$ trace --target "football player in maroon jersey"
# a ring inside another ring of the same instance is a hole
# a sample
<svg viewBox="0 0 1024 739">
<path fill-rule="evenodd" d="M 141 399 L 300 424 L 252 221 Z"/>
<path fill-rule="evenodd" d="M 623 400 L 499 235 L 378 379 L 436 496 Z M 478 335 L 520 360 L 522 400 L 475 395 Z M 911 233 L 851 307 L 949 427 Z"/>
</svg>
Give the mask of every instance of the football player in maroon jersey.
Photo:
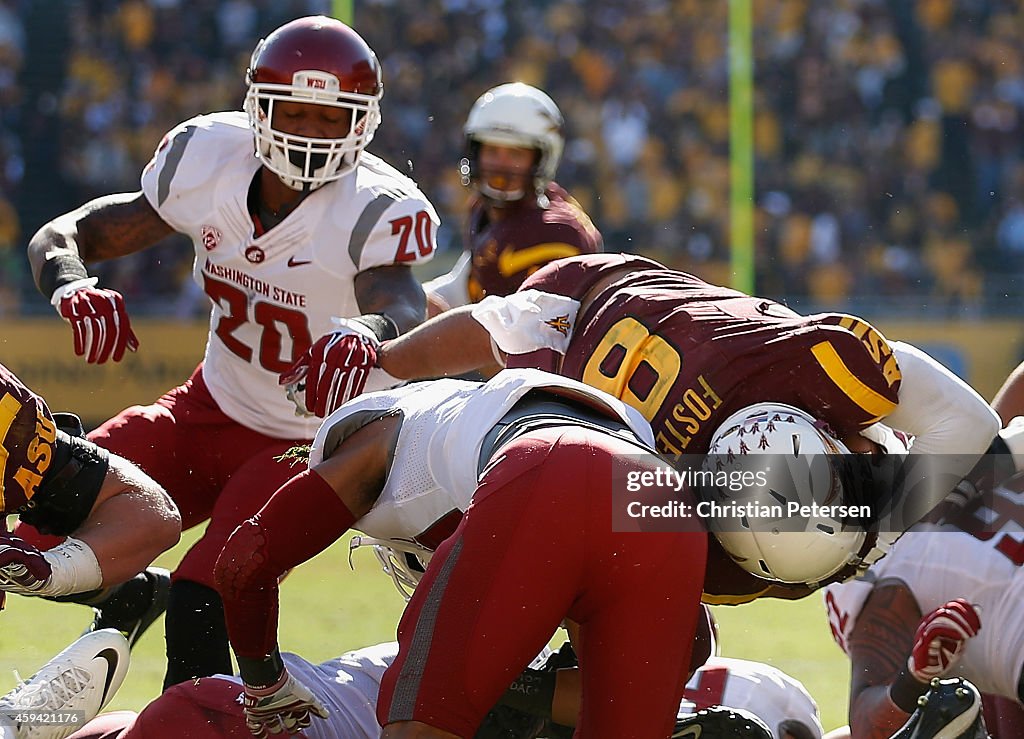
<svg viewBox="0 0 1024 739">
<path fill-rule="evenodd" d="M 377 363 L 395 378 L 453 375 L 484 366 L 537 367 L 578 379 L 606 391 L 638 409 L 652 424 L 659 451 L 671 458 L 706 453 L 712 436 L 725 418 L 757 402 L 783 403 L 802 410 L 827 427 L 854 452 L 872 448 L 860 432 L 880 421 L 915 437 L 912 454 L 959 455 L 967 472 L 997 434 L 998 422 L 993 410 L 971 388 L 919 349 L 901 342 L 889 342 L 867 322 L 853 316 L 832 313 L 800 316 L 779 303 L 710 284 L 637 255 L 577 256 L 547 265 L 526 280 L 518 292 L 506 297 L 490 296 L 479 304 L 451 311 L 382 346 Z M 798 598 L 807 588 L 777 588 L 739 568 L 711 541 L 704 599 L 712 603 L 741 603 L 763 594 Z"/>
<path fill-rule="evenodd" d="M 44 400 L 24 385 L 13 373 L 0 364 L 0 530 L 0 608 L 7 592 L 36 596 L 58 597 L 76 594 L 82 602 L 108 595 L 110 588 L 134 577 L 162 552 L 176 544 L 180 534 L 180 518 L 176 507 L 159 485 L 132 464 L 84 439 L 79 419 L 71 414 L 51 414 Z M 68 536 L 60 545 L 44 553 L 5 530 L 6 515 L 14 514 L 45 532 Z"/>
<path fill-rule="evenodd" d="M 602 237 L 588 216 L 568 192 L 553 181 L 564 147 L 562 114 L 550 97 L 537 88 L 519 82 L 500 85 L 482 94 L 469 113 L 465 126 L 466 155 L 461 164 L 463 182 L 474 190 L 465 238 L 466 250 L 451 272 L 425 284 L 430 314 L 478 301 L 489 295 L 506 295 L 515 291 L 524 280 L 543 265 L 555 259 L 602 251 Z"/>
</svg>

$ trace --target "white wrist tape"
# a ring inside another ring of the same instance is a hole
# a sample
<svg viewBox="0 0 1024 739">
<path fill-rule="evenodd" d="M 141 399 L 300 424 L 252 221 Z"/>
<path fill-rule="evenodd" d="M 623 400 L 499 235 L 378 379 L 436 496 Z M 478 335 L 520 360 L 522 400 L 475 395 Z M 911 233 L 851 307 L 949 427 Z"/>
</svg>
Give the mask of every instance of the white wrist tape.
<svg viewBox="0 0 1024 739">
<path fill-rule="evenodd" d="M 98 589 L 102 584 L 103 574 L 94 552 L 85 542 L 69 537 L 66 541 L 50 550 L 43 553 L 52 570 L 50 580 L 34 594 L 42 596 L 61 596 Z"/>
<path fill-rule="evenodd" d="M 98 282 L 98 277 L 87 277 L 66 283 L 55 289 L 50 299 L 51 304 L 59 311 L 61 300 L 79 290 L 95 286 Z"/>
</svg>

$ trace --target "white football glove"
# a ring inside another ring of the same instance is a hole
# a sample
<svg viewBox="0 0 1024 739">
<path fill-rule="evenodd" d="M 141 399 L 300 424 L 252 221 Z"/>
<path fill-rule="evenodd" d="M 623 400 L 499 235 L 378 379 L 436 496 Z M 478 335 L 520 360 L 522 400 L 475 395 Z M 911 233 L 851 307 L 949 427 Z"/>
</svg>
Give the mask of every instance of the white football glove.
<svg viewBox="0 0 1024 739">
<path fill-rule="evenodd" d="M 329 712 L 312 691 L 284 670 L 280 679 L 275 685 L 265 689 L 258 689 L 248 685 L 244 686 L 243 708 L 247 727 L 254 736 L 261 737 L 284 732 L 294 734 L 309 726 L 314 716 L 325 719 L 329 716 Z"/>
</svg>

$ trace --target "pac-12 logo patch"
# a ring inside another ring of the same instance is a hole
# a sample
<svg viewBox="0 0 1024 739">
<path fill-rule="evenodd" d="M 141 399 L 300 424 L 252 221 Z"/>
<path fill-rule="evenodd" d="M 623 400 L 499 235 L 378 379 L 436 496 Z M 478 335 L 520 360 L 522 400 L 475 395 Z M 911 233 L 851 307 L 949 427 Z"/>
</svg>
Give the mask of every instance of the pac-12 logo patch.
<svg viewBox="0 0 1024 739">
<path fill-rule="evenodd" d="M 203 225 L 201 229 L 201 240 L 203 245 L 207 251 L 213 251 L 219 244 L 223 234 L 215 227 L 207 225 Z"/>
</svg>

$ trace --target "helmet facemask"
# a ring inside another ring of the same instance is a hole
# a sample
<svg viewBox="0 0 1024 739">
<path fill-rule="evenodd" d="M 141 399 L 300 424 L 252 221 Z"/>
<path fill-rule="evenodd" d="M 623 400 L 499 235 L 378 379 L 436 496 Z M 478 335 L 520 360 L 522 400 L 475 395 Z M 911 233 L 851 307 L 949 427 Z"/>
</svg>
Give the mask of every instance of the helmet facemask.
<svg viewBox="0 0 1024 739">
<path fill-rule="evenodd" d="M 266 167 L 291 189 L 311 191 L 344 176 L 355 168 L 362 152 L 371 141 L 380 122 L 379 96 L 341 91 L 336 76 L 321 71 L 312 70 L 295 73 L 293 84 L 250 83 L 244 106 L 256 140 L 256 153 Z M 349 112 L 349 130 L 345 136 L 338 138 L 317 138 L 287 133 L 274 127 L 274 109 L 277 102 L 309 103 L 344 109 Z"/>
</svg>

